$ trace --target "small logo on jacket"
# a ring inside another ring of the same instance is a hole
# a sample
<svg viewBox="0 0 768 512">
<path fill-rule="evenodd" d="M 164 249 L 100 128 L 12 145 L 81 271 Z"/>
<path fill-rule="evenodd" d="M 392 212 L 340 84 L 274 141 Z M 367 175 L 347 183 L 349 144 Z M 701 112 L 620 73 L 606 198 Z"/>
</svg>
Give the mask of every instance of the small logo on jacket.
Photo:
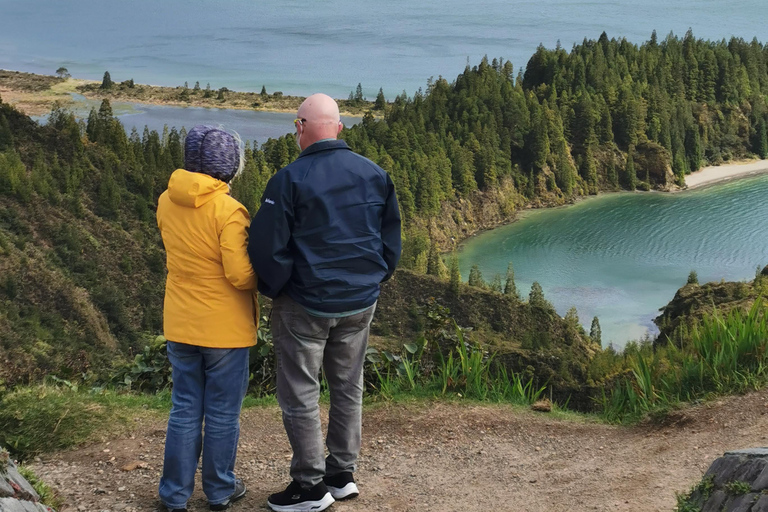
<svg viewBox="0 0 768 512">
<path fill-rule="evenodd" d="M 275 203 L 274 201 L 268 198 L 266 198 L 264 202 L 269 204 L 274 205 Z"/>
</svg>

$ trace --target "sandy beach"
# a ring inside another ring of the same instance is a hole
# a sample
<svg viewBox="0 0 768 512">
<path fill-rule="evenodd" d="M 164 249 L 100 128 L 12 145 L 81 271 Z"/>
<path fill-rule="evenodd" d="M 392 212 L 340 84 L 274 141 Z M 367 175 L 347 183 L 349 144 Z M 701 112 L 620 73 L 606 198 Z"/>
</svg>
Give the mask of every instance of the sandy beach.
<svg viewBox="0 0 768 512">
<path fill-rule="evenodd" d="M 688 189 L 691 189 L 715 183 L 757 174 L 768 173 L 768 160 L 758 160 L 746 162 L 728 164 L 717 166 L 705 167 L 698 171 L 687 176 L 685 181 Z"/>
</svg>

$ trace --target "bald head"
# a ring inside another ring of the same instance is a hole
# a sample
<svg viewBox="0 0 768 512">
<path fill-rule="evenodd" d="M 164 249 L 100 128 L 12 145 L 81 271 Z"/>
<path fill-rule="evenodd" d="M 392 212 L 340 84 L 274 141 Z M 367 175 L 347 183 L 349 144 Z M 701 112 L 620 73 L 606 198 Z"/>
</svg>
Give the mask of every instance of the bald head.
<svg viewBox="0 0 768 512">
<path fill-rule="evenodd" d="M 338 106 L 333 98 L 320 92 L 307 97 L 297 111 L 297 117 L 306 121 L 297 126 L 297 138 L 299 145 L 302 150 L 319 140 L 330 138 L 336 139 L 342 128 Z"/>
</svg>

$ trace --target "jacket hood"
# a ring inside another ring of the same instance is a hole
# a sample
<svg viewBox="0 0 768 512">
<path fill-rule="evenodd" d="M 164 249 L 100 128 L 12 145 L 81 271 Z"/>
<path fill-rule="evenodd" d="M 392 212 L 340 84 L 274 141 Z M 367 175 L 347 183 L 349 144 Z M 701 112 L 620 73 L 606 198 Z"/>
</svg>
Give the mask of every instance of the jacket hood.
<svg viewBox="0 0 768 512">
<path fill-rule="evenodd" d="M 204 174 L 187 171 L 183 169 L 177 169 L 171 176 L 168 186 L 168 191 L 169 197 L 173 203 L 182 206 L 194 208 L 200 207 L 220 195 L 229 193 L 229 186 L 225 183 L 210 176 Z"/>
</svg>

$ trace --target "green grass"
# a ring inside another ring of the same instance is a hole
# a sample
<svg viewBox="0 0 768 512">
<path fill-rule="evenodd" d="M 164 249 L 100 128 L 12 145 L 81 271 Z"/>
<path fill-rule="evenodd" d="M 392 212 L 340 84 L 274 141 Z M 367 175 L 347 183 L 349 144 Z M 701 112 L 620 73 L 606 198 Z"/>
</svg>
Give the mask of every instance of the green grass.
<svg viewBox="0 0 768 512">
<path fill-rule="evenodd" d="M 750 493 L 752 488 L 751 484 L 743 481 L 731 481 L 724 486 L 727 493 L 736 496 Z"/>
<path fill-rule="evenodd" d="M 533 378 L 526 380 L 522 376 L 508 370 L 503 366 L 495 364 L 494 356 L 477 344 L 469 342 L 465 337 L 465 332 L 451 319 L 452 331 L 446 338 L 455 344 L 445 355 L 439 349 L 432 351 L 428 350 L 429 343 L 423 339 L 419 342 L 404 345 L 402 355 L 396 355 L 386 351 L 379 352 L 375 349 L 369 349 L 368 360 L 373 370 L 373 392 L 381 398 L 391 400 L 406 394 L 422 398 L 437 397 L 467 398 L 480 401 L 512 403 L 522 405 L 530 405 L 541 397 L 547 386 L 535 386 Z"/>
<path fill-rule="evenodd" d="M 701 512 L 701 508 L 696 504 L 691 502 L 691 498 L 694 492 L 698 491 L 701 494 L 700 501 L 705 503 L 710 497 L 715 488 L 714 481 L 714 476 L 711 475 L 705 478 L 704 478 L 697 484 L 686 494 L 676 494 L 677 505 L 674 512 Z"/>
<path fill-rule="evenodd" d="M 95 439 L 107 432 L 111 435 L 127 430 L 137 416 L 148 416 L 170 409 L 170 393 L 166 392 L 155 395 L 145 395 L 122 393 L 106 390 L 83 391 L 74 386 L 42 384 L 32 387 L 18 388 L 3 395 L 0 401 L 0 445 L 7 447 L 13 455 L 23 460 L 38 453 L 54 451 L 71 447 Z"/>
<path fill-rule="evenodd" d="M 672 344 L 654 350 L 650 347 L 645 347 L 629 355 L 629 372 L 617 381 L 613 389 L 604 393 L 602 401 L 603 413 L 607 420 L 615 422 L 633 421 L 654 411 L 672 408 L 681 403 L 694 401 L 720 395 L 745 392 L 763 387 L 768 381 L 768 307 L 763 299 L 757 299 L 749 311 L 735 309 L 726 315 L 716 311 L 693 328 L 691 341 L 679 348 Z"/>
<path fill-rule="evenodd" d="M 166 418 L 171 408 L 171 391 L 166 389 L 155 394 L 146 394 L 129 391 L 117 391 L 110 389 L 82 389 L 65 381 L 28 387 L 21 387 L 0 396 L 0 446 L 6 446 L 14 457 L 24 461 L 37 454 L 56 451 L 102 439 L 106 431 L 113 437 L 127 431 L 133 427 L 137 418 Z M 260 397 L 247 395 L 243 403 L 244 408 L 277 406 L 275 395 Z"/>
<path fill-rule="evenodd" d="M 19 466 L 18 468 L 19 472 L 32 486 L 40 497 L 39 502 L 56 510 L 60 510 L 65 502 L 63 498 L 37 476 L 31 469 L 24 466 Z"/>
</svg>

